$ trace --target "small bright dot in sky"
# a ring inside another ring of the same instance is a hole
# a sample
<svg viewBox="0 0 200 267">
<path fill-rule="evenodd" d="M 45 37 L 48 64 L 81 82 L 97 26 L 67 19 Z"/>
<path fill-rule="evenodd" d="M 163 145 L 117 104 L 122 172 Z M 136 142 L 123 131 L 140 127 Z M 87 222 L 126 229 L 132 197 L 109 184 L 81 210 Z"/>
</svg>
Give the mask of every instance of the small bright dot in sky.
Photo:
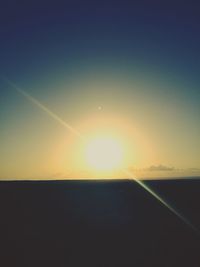
<svg viewBox="0 0 200 267">
<path fill-rule="evenodd" d="M 98 106 L 98 110 L 102 110 L 102 106 Z"/>
</svg>

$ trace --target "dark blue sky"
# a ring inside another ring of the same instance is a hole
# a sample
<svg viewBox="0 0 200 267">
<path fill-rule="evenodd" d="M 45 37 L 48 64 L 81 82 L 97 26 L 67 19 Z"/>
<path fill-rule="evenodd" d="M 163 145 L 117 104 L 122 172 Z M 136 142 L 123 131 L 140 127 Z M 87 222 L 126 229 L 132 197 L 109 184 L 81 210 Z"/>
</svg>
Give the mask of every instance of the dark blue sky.
<svg viewBox="0 0 200 267">
<path fill-rule="evenodd" d="M 200 36 L 199 31 L 200 24 L 199 13 L 200 9 L 196 1 L 192 1 L 185 3 L 175 1 L 155 4 L 150 1 L 111 1 L 105 2 L 99 1 L 54 1 L 31 2 L 6 1 L 1 3 L 0 16 L 0 27 L 1 41 L 0 46 L 1 70 L 12 76 L 18 77 L 25 74 L 36 77 L 54 71 L 56 65 L 60 71 L 63 67 L 69 67 L 78 61 L 96 60 L 103 61 L 118 61 L 122 60 L 126 62 L 135 60 L 137 64 L 141 64 L 168 71 L 172 70 L 177 72 L 180 75 L 186 75 L 194 81 L 199 81 L 198 72 L 200 66 L 199 59 Z"/>
</svg>

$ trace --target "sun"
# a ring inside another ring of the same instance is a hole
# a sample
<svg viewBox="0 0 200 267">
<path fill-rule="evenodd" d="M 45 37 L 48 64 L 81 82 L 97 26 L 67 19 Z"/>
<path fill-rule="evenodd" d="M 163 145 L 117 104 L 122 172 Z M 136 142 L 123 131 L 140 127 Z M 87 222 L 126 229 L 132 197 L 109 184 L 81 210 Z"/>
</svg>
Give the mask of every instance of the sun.
<svg viewBox="0 0 200 267">
<path fill-rule="evenodd" d="M 118 169 L 122 166 L 124 154 L 123 147 L 120 141 L 113 137 L 105 136 L 99 136 L 101 137 L 92 138 L 94 139 L 90 140 L 86 146 L 85 156 L 86 156 L 87 165 L 91 168 L 97 171 L 111 171 L 117 169 Z"/>
</svg>

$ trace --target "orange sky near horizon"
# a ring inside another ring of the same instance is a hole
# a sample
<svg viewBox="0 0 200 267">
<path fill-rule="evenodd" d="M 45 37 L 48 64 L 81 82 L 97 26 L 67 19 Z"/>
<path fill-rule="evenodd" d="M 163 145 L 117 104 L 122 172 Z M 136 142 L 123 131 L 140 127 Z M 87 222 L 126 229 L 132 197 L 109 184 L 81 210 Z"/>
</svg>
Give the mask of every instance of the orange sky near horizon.
<svg viewBox="0 0 200 267">
<path fill-rule="evenodd" d="M 83 140 L 75 133 L 77 132 L 89 141 L 97 135 L 117 137 L 122 141 L 125 153 L 125 161 L 123 168 L 131 170 L 139 178 L 156 178 L 165 177 L 196 176 L 200 175 L 199 152 L 198 148 L 199 142 L 197 136 L 199 130 L 197 125 L 193 125 L 197 120 L 188 115 L 189 107 L 170 96 L 167 101 L 166 95 L 159 94 L 155 87 L 152 91 L 156 97 L 149 96 L 148 89 L 154 85 L 143 83 L 139 85 L 133 81 L 116 81 L 109 80 L 103 84 L 98 81 L 89 81 L 84 78 L 78 82 L 53 84 L 58 89 L 46 95 L 31 95 L 29 91 L 22 89 L 25 94 L 29 94 L 32 99 L 14 89 L 10 88 L 17 99 L 9 113 L 1 135 L 1 179 L 45 179 L 92 178 L 124 178 L 123 172 L 117 168 L 106 172 L 94 171 L 85 165 Z M 73 92 L 77 90 L 81 93 L 78 95 Z M 157 87 L 161 87 L 165 84 L 159 83 Z M 81 90 L 76 88 L 81 85 Z M 100 88 L 104 89 L 102 94 Z M 198 131 L 194 131 L 194 126 Z M 140 89 L 138 94 L 138 85 Z M 105 90 L 106 86 L 109 90 Z"/>
</svg>

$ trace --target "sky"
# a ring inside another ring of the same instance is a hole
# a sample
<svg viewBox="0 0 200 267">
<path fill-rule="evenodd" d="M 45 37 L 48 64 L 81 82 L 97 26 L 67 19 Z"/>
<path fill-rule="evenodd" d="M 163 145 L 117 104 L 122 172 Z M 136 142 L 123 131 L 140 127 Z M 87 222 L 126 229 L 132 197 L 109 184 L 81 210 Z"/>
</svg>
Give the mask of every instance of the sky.
<svg viewBox="0 0 200 267">
<path fill-rule="evenodd" d="M 91 138 L 98 133 L 109 133 L 122 139 L 127 154 L 126 167 L 138 177 L 154 178 L 169 177 L 200 176 L 200 125 L 199 121 L 200 109 L 200 78 L 199 74 L 200 64 L 200 21 L 198 4 L 193 1 L 185 3 L 173 1 L 154 3 L 150 1 L 56 1 L 52 4 L 47 1 L 30 1 L 26 2 L 6 1 L 1 3 L 0 14 L 0 147 L 0 179 L 56 179 L 93 177 L 95 174 L 85 166 L 82 139 L 79 135 Z M 113 177 L 124 177 L 123 173 L 113 171 L 107 175 Z"/>
</svg>

